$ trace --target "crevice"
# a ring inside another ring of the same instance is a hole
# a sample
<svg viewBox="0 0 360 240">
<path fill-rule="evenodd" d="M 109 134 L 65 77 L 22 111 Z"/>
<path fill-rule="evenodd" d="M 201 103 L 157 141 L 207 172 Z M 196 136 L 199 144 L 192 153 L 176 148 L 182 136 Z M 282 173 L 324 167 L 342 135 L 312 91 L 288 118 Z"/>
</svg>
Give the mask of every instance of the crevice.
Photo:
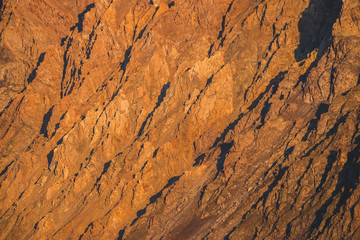
<svg viewBox="0 0 360 240">
<path fill-rule="evenodd" d="M 226 157 L 230 151 L 234 144 L 234 141 L 229 142 L 231 143 L 224 143 L 220 145 L 221 152 L 217 160 L 217 164 L 216 165 L 217 169 L 217 173 L 214 179 L 216 179 L 220 172 L 222 172 L 224 168 L 224 165 Z"/>
<path fill-rule="evenodd" d="M 320 142 L 316 144 L 305 154 L 304 155 L 302 158 L 310 156 L 311 153 L 315 150 L 327 139 L 333 135 L 335 135 L 336 134 L 338 129 L 341 124 L 344 124 L 347 118 L 349 113 L 346 113 L 346 114 L 340 117 L 333 126 L 327 133 L 324 139 L 320 141 Z"/>
<path fill-rule="evenodd" d="M 44 53 L 41 53 L 38 59 L 37 64 L 33 71 L 30 74 L 27 80 L 28 85 L 29 84 L 36 78 L 38 67 L 39 69 L 40 64 L 44 61 L 46 53 L 47 52 L 42 52 Z"/>
<path fill-rule="evenodd" d="M 214 46 L 214 43 L 212 44 L 211 45 L 208 52 L 208 58 L 210 58 L 212 54 L 212 50 Z"/>
<path fill-rule="evenodd" d="M 95 7 L 95 3 L 92 3 L 87 6 L 85 10 L 78 15 L 78 21 L 74 26 L 70 28 L 71 31 L 75 30 L 76 27 L 78 29 L 78 33 L 82 32 L 83 30 L 83 25 L 85 14 L 89 12 L 90 11 Z"/>
<path fill-rule="evenodd" d="M 342 0 L 311 0 L 308 7 L 302 14 L 302 16 L 298 23 L 298 27 L 300 34 L 300 41 L 299 45 L 295 51 L 295 57 L 297 62 L 300 62 L 306 58 L 307 58 L 307 55 L 316 49 L 318 49 L 318 59 L 320 59 L 324 54 L 326 50 L 330 45 L 332 34 L 333 26 L 340 15 L 343 3 L 342 4 Z"/>
<path fill-rule="evenodd" d="M 9 168 L 14 162 L 13 160 L 11 163 L 10 161 L 10 165 L 9 163 L 0 174 L 0 178 L 1 177 L 7 172 Z"/>
<path fill-rule="evenodd" d="M 146 125 L 151 123 L 151 120 L 155 111 L 161 104 L 166 96 L 166 93 L 170 86 L 170 82 L 164 84 L 161 90 L 161 92 L 159 96 L 158 95 L 158 100 L 155 107 L 154 108 L 148 115 L 142 124 L 139 131 L 137 135 L 137 137 L 140 137 L 143 133 L 146 126 Z"/>
<path fill-rule="evenodd" d="M 324 173 L 322 175 L 320 183 L 317 187 L 316 189 L 316 193 L 319 193 L 329 176 L 329 174 L 337 158 L 338 154 L 338 152 L 334 151 L 330 151 L 330 153 L 327 159 L 328 159 L 327 165 L 325 167 Z"/>
<path fill-rule="evenodd" d="M 236 229 L 236 227 L 233 227 L 233 228 L 229 233 L 225 235 L 224 240 L 230 240 L 230 236 Z"/>
<path fill-rule="evenodd" d="M 132 46 L 130 46 L 125 52 L 124 59 L 122 63 L 120 65 L 120 70 L 124 71 L 123 72 L 123 74 L 125 74 L 127 66 L 130 61 L 131 54 L 132 48 Z"/>
<path fill-rule="evenodd" d="M 245 115 L 242 113 L 236 118 L 238 119 L 236 119 L 227 126 L 222 133 L 215 141 L 211 148 L 213 148 L 219 144 L 221 142 L 225 140 L 225 138 L 230 131 L 233 130 L 238 123 L 242 118 Z"/>
<path fill-rule="evenodd" d="M 272 103 L 269 103 L 269 99 L 271 98 L 268 98 L 264 104 L 264 105 L 261 111 L 260 116 L 261 114 L 260 125 L 255 128 L 258 129 L 259 129 L 264 126 L 265 122 L 266 115 L 267 115 L 270 110 Z"/>
<path fill-rule="evenodd" d="M 50 171 L 51 171 L 50 166 L 53 160 L 54 154 L 54 149 L 50 151 L 47 155 L 48 169 Z"/>
<path fill-rule="evenodd" d="M 173 1 L 168 4 L 169 9 L 174 6 L 175 6 L 175 2 Z"/>
<path fill-rule="evenodd" d="M 316 116 L 314 119 L 310 120 L 306 134 L 303 136 L 302 141 L 306 141 L 308 139 L 309 135 L 312 131 L 317 129 L 318 123 L 320 119 L 322 114 L 327 113 L 329 109 L 329 104 L 323 103 L 321 103 L 318 107 L 317 111 L 315 115 Z"/>
<path fill-rule="evenodd" d="M 48 136 L 48 132 L 47 127 L 49 122 L 52 115 L 52 113 L 54 106 L 52 106 L 49 110 L 43 117 L 43 122 L 40 130 L 40 134 L 42 134 L 47 138 Z"/>
<path fill-rule="evenodd" d="M 99 177 L 97 179 L 94 185 L 94 186 L 98 186 L 98 190 L 99 190 L 100 185 L 98 185 L 98 184 L 102 177 L 108 170 L 111 165 L 111 162 L 113 161 L 109 161 L 105 163 L 103 167 L 103 170 Z"/>
<path fill-rule="evenodd" d="M 194 163 L 193 166 L 193 167 L 201 165 L 204 160 L 206 155 L 204 153 L 202 154 L 198 157 L 196 158 Z"/>
<path fill-rule="evenodd" d="M 252 103 L 248 108 L 249 111 L 251 111 L 256 108 L 262 98 L 269 92 L 272 87 L 274 87 L 273 93 L 274 91 L 274 94 L 277 90 L 279 83 L 283 80 L 285 76 L 288 72 L 289 71 L 282 71 L 284 72 L 280 72 L 276 77 L 274 77 L 266 87 L 265 91 L 260 94 L 259 95 Z"/>
<path fill-rule="evenodd" d="M 7 22 L 3 28 L 0 33 L 0 40 L 5 29 L 9 24 L 12 16 L 13 14 L 14 13 L 10 12 L 9 17 L 7 21 Z M 3 12 L 2 10 L 0 17 L 4 16 L 3 15 Z"/>
<path fill-rule="evenodd" d="M 86 228 L 84 232 L 80 235 L 79 240 L 81 240 L 86 232 L 91 228 L 93 227 L 93 223 L 91 222 Z"/>
<path fill-rule="evenodd" d="M 11 99 L 6 106 L 0 113 L 0 118 L 4 113 L 8 108 L 9 108 L 12 103 L 13 103 L 14 99 Z"/>
<path fill-rule="evenodd" d="M 63 74 L 61 84 L 61 94 L 60 92 L 61 98 L 62 98 L 66 96 L 66 90 L 68 83 L 65 82 L 66 74 L 67 67 L 69 63 L 69 58 L 68 53 L 72 44 L 73 38 L 71 37 L 67 40 L 67 44 L 64 52 L 63 59 L 64 62 L 63 67 Z"/>
<path fill-rule="evenodd" d="M 243 214 L 242 219 L 240 223 L 241 224 L 244 222 L 248 215 L 249 214 L 251 213 L 251 210 L 256 209 L 260 202 L 262 202 L 263 209 L 264 207 L 265 209 L 265 205 L 268 198 L 270 194 L 273 190 L 279 183 L 282 179 L 287 171 L 288 171 L 289 167 L 282 167 L 281 163 L 279 166 L 279 169 L 274 177 L 274 178 L 273 182 L 269 185 L 267 189 L 257 201 L 257 202 L 253 204 L 247 212 Z"/>
<path fill-rule="evenodd" d="M 169 182 L 164 186 L 162 190 L 161 190 L 150 198 L 149 201 L 149 203 L 142 209 L 137 212 L 137 216 L 132 222 L 130 226 L 134 225 L 141 216 L 145 214 L 148 206 L 156 202 L 162 195 L 163 191 L 172 186 L 179 180 L 182 175 L 177 176 L 173 177 L 167 181 Z"/>
<path fill-rule="evenodd" d="M 135 41 L 136 42 L 142 38 L 144 33 L 146 30 L 148 25 L 147 25 L 139 32 L 138 36 Z"/>
<path fill-rule="evenodd" d="M 224 30 L 225 32 L 226 24 L 226 19 L 227 15 L 230 11 L 232 7 L 234 1 L 232 1 L 229 6 L 225 14 L 226 15 L 223 15 L 222 19 L 221 30 L 219 32 L 217 39 L 220 40 L 223 36 Z"/>
<path fill-rule="evenodd" d="M 316 213 L 316 217 L 310 226 L 308 236 L 309 238 L 313 233 L 313 232 L 317 231 L 316 239 L 327 229 L 330 224 L 332 218 L 339 213 L 341 209 L 345 206 L 348 199 L 352 196 L 353 192 L 357 187 L 359 183 L 360 171 L 360 165 L 359 161 L 360 157 L 360 144 L 358 144 L 352 151 L 347 154 L 347 161 L 338 175 L 338 181 L 334 191 L 331 193 L 331 197 L 327 199 L 323 205 L 319 209 Z M 324 220 L 325 215 L 330 205 L 337 199 L 336 196 L 340 194 L 340 197 L 337 203 L 334 210 L 331 214 L 326 220 L 321 230 L 319 228 Z"/>
</svg>

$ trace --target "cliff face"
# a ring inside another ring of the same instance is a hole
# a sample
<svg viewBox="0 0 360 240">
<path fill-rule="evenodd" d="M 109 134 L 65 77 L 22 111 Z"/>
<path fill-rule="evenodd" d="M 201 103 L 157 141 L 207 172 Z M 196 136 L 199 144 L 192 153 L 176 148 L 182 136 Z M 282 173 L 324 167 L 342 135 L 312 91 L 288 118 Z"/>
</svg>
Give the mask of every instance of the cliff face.
<svg viewBox="0 0 360 240">
<path fill-rule="evenodd" d="M 348 239 L 360 239 L 360 191 L 359 187 L 360 165 L 360 0 L 276 0 L 172 1 L 110 0 L 82 1 L 32 0 L 3 0 L 0 7 L 0 239 Z"/>
</svg>

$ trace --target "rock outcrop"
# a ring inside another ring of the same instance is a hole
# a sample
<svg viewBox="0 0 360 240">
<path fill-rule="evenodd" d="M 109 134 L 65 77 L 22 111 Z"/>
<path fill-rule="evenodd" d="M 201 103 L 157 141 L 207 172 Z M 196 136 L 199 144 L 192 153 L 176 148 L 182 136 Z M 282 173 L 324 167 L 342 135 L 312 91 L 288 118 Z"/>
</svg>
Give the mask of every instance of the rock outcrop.
<svg viewBox="0 0 360 240">
<path fill-rule="evenodd" d="M 201 1 L 83 0 L 79 1 L 35 0 L 2 0 L 0 7 L 0 239 L 360 239 L 360 131 L 360 0 L 247 0 Z"/>
</svg>

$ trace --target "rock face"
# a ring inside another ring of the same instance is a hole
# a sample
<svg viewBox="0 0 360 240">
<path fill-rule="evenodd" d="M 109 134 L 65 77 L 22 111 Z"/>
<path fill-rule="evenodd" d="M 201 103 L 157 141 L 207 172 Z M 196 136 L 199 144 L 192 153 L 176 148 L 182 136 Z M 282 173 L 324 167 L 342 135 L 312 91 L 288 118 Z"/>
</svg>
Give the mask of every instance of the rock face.
<svg viewBox="0 0 360 240">
<path fill-rule="evenodd" d="M 1 0 L 0 9 L 0 239 L 360 239 L 360 131 L 360 0 L 233 0 L 201 1 L 83 0 Z"/>
</svg>

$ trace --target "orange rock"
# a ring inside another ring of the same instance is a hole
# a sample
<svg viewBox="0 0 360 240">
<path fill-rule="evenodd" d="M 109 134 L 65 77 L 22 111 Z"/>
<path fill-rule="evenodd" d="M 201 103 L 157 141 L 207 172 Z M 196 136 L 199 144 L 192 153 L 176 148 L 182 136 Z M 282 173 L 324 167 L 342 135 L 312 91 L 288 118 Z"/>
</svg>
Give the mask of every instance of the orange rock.
<svg viewBox="0 0 360 240">
<path fill-rule="evenodd" d="M 109 1 L 21 1 L 5 0 L 0 5 L 0 239 L 298 239 L 357 239 L 359 235 L 359 134 L 360 78 L 359 5 L 357 1 L 333 0 L 207 1 Z"/>
</svg>

